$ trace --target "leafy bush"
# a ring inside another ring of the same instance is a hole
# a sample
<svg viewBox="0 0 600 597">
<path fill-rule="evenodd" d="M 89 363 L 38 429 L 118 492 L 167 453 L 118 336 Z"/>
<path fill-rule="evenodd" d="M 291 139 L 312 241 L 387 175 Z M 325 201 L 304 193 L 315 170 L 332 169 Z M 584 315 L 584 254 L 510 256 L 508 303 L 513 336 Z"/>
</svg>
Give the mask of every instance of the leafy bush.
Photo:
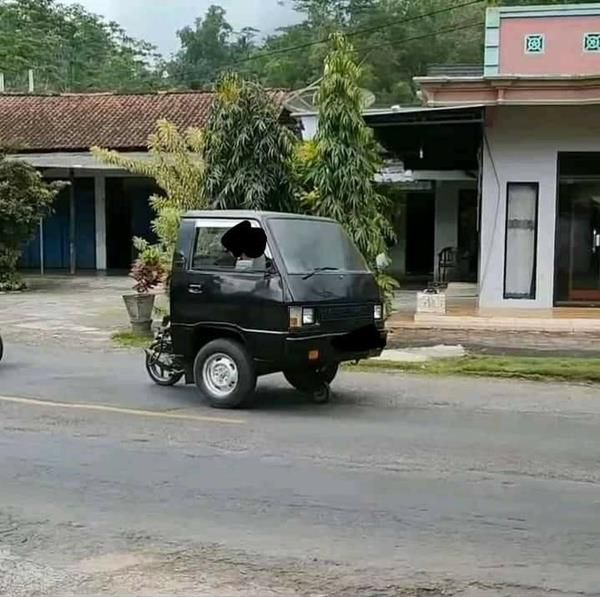
<svg viewBox="0 0 600 597">
<path fill-rule="evenodd" d="M 164 194 L 150 196 L 150 203 L 157 217 L 152 221 L 152 228 L 158 238 L 158 244 L 151 245 L 142 239 L 134 239 L 134 246 L 140 253 L 131 270 L 131 276 L 140 282 L 135 287 L 138 292 L 148 292 L 144 288 L 150 283 L 150 289 L 156 287 L 160 282 L 169 283 L 173 255 L 176 244 L 181 216 L 185 211 L 207 207 L 203 192 L 204 165 L 200 156 L 203 144 L 203 137 L 201 131 L 193 128 L 181 133 L 175 125 L 165 120 L 159 120 L 156 126 L 156 130 L 148 139 L 149 160 L 136 160 L 118 152 L 95 147 L 91 151 L 98 159 L 108 164 L 120 167 L 129 172 L 142 175 L 154 179 Z M 158 275 L 160 261 L 160 281 L 154 283 Z"/>
<path fill-rule="evenodd" d="M 135 282 L 133 289 L 140 294 L 146 294 L 164 282 L 166 271 L 164 264 L 164 254 L 158 245 L 151 245 L 143 239 L 139 238 L 134 238 L 134 245 L 139 252 L 139 254 L 133 265 L 129 275 Z"/>
<path fill-rule="evenodd" d="M 217 85 L 217 96 L 206 128 L 203 149 L 203 157 L 206 168 L 204 183 L 204 193 L 212 207 L 220 209 L 249 209 L 281 211 L 295 210 L 294 178 L 292 168 L 295 138 L 292 132 L 279 121 L 281 109 L 259 84 L 242 79 L 238 74 L 226 74 Z"/>
<path fill-rule="evenodd" d="M 41 174 L 31 166 L 23 162 L 8 160 L 0 153 L 0 291 L 21 290 L 25 285 L 17 270 L 17 265 L 22 252 L 23 245 L 34 237 L 41 219 L 49 214 L 54 200 L 64 183 L 47 183 L 43 181 Z"/>
</svg>

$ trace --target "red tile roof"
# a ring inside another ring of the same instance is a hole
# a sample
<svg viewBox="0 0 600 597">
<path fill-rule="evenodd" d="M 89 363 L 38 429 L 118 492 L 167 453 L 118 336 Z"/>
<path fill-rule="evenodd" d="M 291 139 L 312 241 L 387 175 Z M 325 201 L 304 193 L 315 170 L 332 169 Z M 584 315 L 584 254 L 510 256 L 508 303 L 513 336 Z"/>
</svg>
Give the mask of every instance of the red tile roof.
<svg viewBox="0 0 600 597">
<path fill-rule="evenodd" d="M 116 94 L 110 93 L 45 95 L 0 95 L 0 146 L 21 152 L 82 151 L 94 146 L 125 150 L 145 149 L 148 136 L 153 132 L 157 120 L 166 118 L 182 129 L 193 127 L 202 128 L 206 123 L 215 95 L 208 92 L 169 92 L 149 94 Z M 283 102 L 286 93 L 282 91 L 272 91 L 272 97 L 279 103 Z"/>
</svg>

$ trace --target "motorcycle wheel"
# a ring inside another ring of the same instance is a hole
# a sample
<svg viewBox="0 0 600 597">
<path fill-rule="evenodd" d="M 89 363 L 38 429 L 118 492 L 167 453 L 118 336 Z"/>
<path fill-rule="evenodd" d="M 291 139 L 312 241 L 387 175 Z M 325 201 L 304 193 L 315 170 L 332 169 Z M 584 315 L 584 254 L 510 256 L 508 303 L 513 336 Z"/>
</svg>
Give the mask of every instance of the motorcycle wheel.
<svg viewBox="0 0 600 597">
<path fill-rule="evenodd" d="M 185 372 L 181 371 L 170 371 L 168 367 L 164 366 L 160 359 L 161 355 L 157 356 L 153 349 L 156 350 L 157 346 L 151 346 L 149 351 L 146 355 L 145 364 L 147 372 L 153 382 L 160 386 L 172 386 L 178 383 L 182 378 Z"/>
</svg>

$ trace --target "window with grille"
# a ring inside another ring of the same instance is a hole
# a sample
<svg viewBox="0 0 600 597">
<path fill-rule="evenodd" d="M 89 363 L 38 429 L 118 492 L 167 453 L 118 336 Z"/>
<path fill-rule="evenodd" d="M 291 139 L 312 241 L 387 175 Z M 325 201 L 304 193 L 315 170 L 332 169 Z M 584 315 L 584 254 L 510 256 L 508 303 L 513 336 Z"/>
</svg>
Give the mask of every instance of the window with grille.
<svg viewBox="0 0 600 597">
<path fill-rule="evenodd" d="M 583 48 L 585 52 L 594 53 L 600 53 L 600 33 L 585 33 L 583 41 Z"/>
<path fill-rule="evenodd" d="M 540 54 L 544 53 L 545 49 L 545 38 L 543 34 L 530 34 L 525 36 L 525 53 L 530 54 Z"/>
</svg>

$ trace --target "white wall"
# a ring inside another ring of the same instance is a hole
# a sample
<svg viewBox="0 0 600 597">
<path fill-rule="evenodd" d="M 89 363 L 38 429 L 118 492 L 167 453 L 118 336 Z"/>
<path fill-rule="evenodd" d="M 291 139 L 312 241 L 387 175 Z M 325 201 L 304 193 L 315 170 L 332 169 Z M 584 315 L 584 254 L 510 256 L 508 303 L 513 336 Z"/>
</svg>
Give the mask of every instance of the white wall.
<svg viewBox="0 0 600 597">
<path fill-rule="evenodd" d="M 600 151 L 600 106 L 558 107 L 532 106 L 528 107 L 500 107 L 488 110 L 486 128 L 488 147 L 484 149 L 480 274 L 480 307 L 487 308 L 505 307 L 518 308 L 552 308 L 554 300 L 555 223 L 557 196 L 557 169 L 558 153 L 566 151 Z M 538 240 L 537 247 L 537 291 L 535 300 L 504 300 L 504 262 L 506 207 L 506 186 L 508 182 L 539 182 Z"/>
<path fill-rule="evenodd" d="M 318 117 L 315 115 L 304 115 L 299 117 L 302 125 L 302 140 L 307 141 L 312 140 L 316 136 L 318 125 Z"/>
</svg>

